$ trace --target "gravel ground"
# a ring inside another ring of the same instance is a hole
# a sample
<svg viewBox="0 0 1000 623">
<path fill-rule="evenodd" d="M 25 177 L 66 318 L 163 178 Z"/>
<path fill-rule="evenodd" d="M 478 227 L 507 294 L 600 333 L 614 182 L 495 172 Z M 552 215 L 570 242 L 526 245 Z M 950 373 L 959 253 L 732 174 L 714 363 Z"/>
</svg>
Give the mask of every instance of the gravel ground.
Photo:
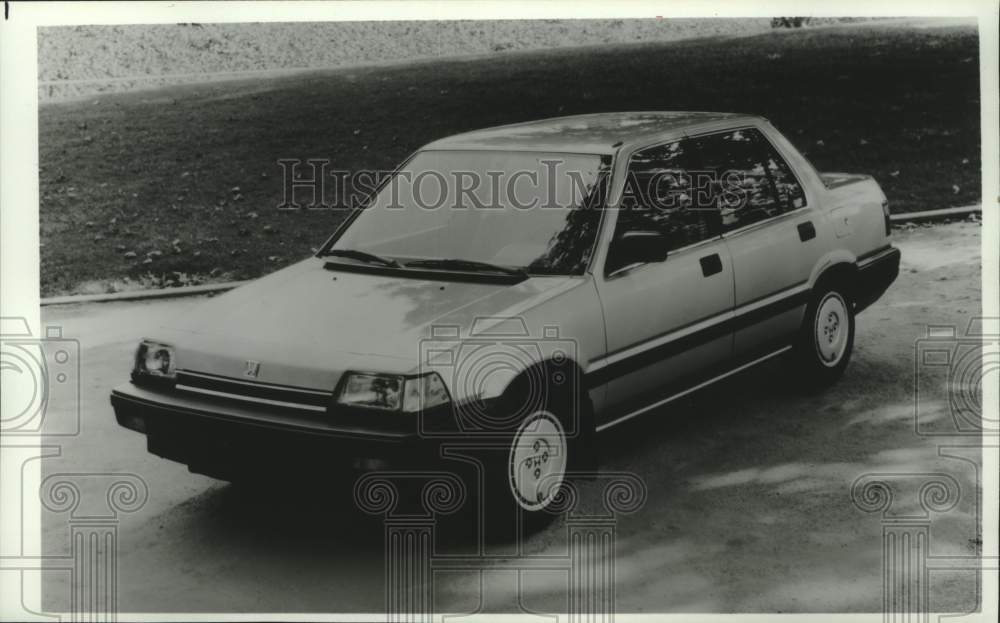
<svg viewBox="0 0 1000 623">
<path fill-rule="evenodd" d="M 598 44 L 667 41 L 704 37 L 750 35 L 771 30 L 769 18 L 747 19 L 505 20 L 279 23 L 43 27 L 39 33 L 39 81 L 46 83 L 39 89 L 40 99 L 47 100 L 197 80 L 199 74 L 303 68 L 321 68 L 428 58 Z M 173 77 L 152 79 L 166 74 Z"/>
<path fill-rule="evenodd" d="M 821 395 L 805 396 L 784 384 L 781 364 L 765 365 L 683 402 L 651 413 L 602 436 L 602 471 L 630 471 L 645 479 L 649 494 L 643 509 L 618 519 L 615 569 L 618 612 L 876 612 L 881 609 L 883 516 L 858 509 L 851 501 L 851 486 L 857 477 L 875 472 L 908 475 L 946 474 L 959 482 L 960 495 L 953 509 L 928 516 L 930 554 L 976 564 L 981 540 L 979 525 L 978 437 L 915 435 L 921 424 L 948 424 L 948 397 L 955 389 L 946 378 L 921 376 L 919 403 L 914 403 L 915 388 L 914 347 L 930 325 L 957 325 L 960 331 L 981 312 L 980 225 L 962 223 L 900 231 L 894 237 L 903 254 L 902 274 L 885 296 L 858 318 L 855 355 L 843 379 Z M 59 472 L 134 472 L 149 485 L 150 499 L 138 512 L 123 516 L 118 528 L 119 607 L 125 612 L 380 612 L 383 607 L 383 528 L 380 522 L 355 510 L 344 492 L 330 491 L 323 475 L 303 475 L 304 491 L 243 490 L 188 473 L 184 467 L 147 454 L 143 438 L 116 425 L 107 398 L 110 389 L 125 380 L 134 342 L 149 327 L 198 303 L 198 299 L 43 308 L 43 319 L 81 342 L 81 435 L 67 439 L 47 438 L 44 443 L 61 445 L 61 455 L 42 461 L 43 475 Z M 437 611 L 515 611 L 515 578 L 511 573 L 458 571 L 438 577 Z M 977 607 L 978 585 L 974 572 L 931 572 L 930 605 L 933 611 L 968 611 Z M 564 575 L 537 570 L 523 575 L 520 604 L 537 612 L 563 610 Z M 66 515 L 43 512 L 43 553 L 62 556 L 70 549 Z M 528 540 L 526 553 L 559 555 L 565 552 L 565 524 L 558 522 Z M 69 574 L 43 573 L 45 607 L 67 609 Z M 438 554 L 468 551 L 467 531 L 446 531 L 436 544 Z M 80 492 L 86 501 L 103 494 L 99 486 L 84 477 Z M 918 497 L 899 498 L 893 511 L 906 512 Z M 50 404 L 54 416 L 73 405 Z M 593 488 L 583 487 L 583 497 L 596 495 Z"/>
</svg>

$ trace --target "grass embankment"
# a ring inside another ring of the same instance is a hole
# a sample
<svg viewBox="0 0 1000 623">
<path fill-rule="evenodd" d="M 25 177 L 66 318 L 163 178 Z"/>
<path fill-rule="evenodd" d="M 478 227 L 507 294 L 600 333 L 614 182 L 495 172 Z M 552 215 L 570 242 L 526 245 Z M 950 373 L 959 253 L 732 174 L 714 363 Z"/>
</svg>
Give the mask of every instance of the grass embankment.
<svg viewBox="0 0 1000 623">
<path fill-rule="evenodd" d="M 914 30 L 866 26 L 778 33 L 740 39 L 694 41 L 499 55 L 495 58 L 337 71 L 272 80 L 202 85 L 118 95 L 42 107 L 40 114 L 41 270 L 43 295 L 259 276 L 304 257 L 327 237 L 344 213 L 340 211 L 278 211 L 282 188 L 278 158 L 330 158 L 337 169 L 390 169 L 419 145 L 449 134 L 492 125 L 552 116 L 615 110 L 719 110 L 763 114 L 788 135 L 820 169 L 871 173 L 882 184 L 895 211 L 913 211 L 969 204 L 980 200 L 979 76 L 977 35 L 971 26 Z"/>
</svg>

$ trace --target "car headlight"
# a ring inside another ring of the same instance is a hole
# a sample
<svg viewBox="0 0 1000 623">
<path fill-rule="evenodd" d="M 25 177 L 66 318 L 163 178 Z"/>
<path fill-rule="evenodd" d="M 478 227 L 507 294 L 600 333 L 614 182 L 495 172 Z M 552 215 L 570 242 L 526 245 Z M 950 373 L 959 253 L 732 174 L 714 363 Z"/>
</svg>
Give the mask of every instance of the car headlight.
<svg viewBox="0 0 1000 623">
<path fill-rule="evenodd" d="M 348 373 L 337 397 L 337 403 L 348 406 L 358 406 L 391 411 L 414 412 L 443 404 L 450 400 L 442 379 L 437 373 L 433 372 L 422 376 L 412 377 L 366 373 Z"/>
<path fill-rule="evenodd" d="M 404 386 L 403 410 L 407 412 L 413 412 L 441 405 L 450 401 L 450 397 L 441 376 L 436 371 L 420 376 L 407 379 Z"/>
<path fill-rule="evenodd" d="M 134 381 L 138 378 L 153 378 L 174 380 L 176 376 L 176 360 L 173 346 L 149 340 L 143 340 L 139 345 L 135 354 L 132 376 Z"/>
</svg>

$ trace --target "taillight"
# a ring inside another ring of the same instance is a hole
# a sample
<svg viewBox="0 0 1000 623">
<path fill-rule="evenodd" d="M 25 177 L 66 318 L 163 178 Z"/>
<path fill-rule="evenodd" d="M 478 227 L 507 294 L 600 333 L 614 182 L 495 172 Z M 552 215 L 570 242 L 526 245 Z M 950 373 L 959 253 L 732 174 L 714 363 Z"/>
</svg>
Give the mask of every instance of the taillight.
<svg viewBox="0 0 1000 623">
<path fill-rule="evenodd" d="M 889 203 L 887 199 L 884 199 L 882 203 L 882 208 L 884 216 L 885 234 L 887 237 L 891 235 L 891 220 L 890 216 Z"/>
</svg>

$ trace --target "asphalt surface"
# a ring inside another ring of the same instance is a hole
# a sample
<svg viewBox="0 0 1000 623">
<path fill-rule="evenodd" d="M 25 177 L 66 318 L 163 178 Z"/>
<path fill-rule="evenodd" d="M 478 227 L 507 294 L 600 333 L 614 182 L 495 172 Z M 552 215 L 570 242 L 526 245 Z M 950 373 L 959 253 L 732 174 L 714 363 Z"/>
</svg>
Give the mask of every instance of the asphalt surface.
<svg viewBox="0 0 1000 623">
<path fill-rule="evenodd" d="M 616 517 L 615 597 L 618 612 L 879 612 L 882 602 L 882 534 L 887 520 L 920 510 L 916 488 L 927 474 L 948 474 L 960 485 L 953 508 L 928 514 L 930 554 L 974 561 L 981 543 L 977 504 L 979 451 L 954 447 L 979 445 L 977 437 L 943 434 L 954 428 L 945 376 L 914 363 L 928 325 L 955 325 L 959 335 L 980 312 L 980 227 L 970 222 L 897 232 L 895 241 L 904 253 L 901 275 L 885 297 L 858 318 L 854 358 L 841 382 L 819 395 L 806 395 L 791 386 L 781 362 L 769 363 L 601 436 L 602 472 L 632 472 L 644 480 L 649 494 L 641 510 Z M 200 302 L 199 298 L 50 307 L 43 309 L 43 324 L 56 325 L 80 344 L 80 434 L 47 439 L 61 454 L 42 460 L 42 473 L 134 473 L 148 485 L 148 499 L 138 511 L 121 515 L 118 527 L 118 603 L 121 612 L 381 612 L 385 605 L 383 522 L 356 509 L 349 493 L 336 488 L 321 474 L 304 474 L 297 487 L 244 489 L 188 473 L 185 467 L 146 454 L 144 437 L 116 425 L 108 400 L 109 389 L 127 379 L 134 343 L 164 320 Z M 436 611 L 564 611 L 566 575 L 553 569 L 525 572 L 458 570 L 435 576 Z M 930 606 L 937 611 L 966 611 L 976 608 L 979 582 L 972 571 L 931 572 Z M 913 491 L 894 499 L 890 515 L 860 510 L 852 501 L 851 486 L 861 475 L 890 473 Z M 43 511 L 43 553 L 63 556 L 71 549 L 68 514 Z M 566 524 L 558 520 L 526 541 L 524 552 L 560 556 L 566 553 Z M 45 608 L 68 609 L 70 590 L 68 572 L 43 572 Z M 473 538 L 460 529 L 438 535 L 437 553 L 474 552 Z M 82 499 L 103 496 L 106 482 L 92 476 L 78 476 Z M 51 413 L 65 415 L 75 408 L 66 400 L 48 405 Z M 600 495 L 598 480 L 583 485 L 583 497 Z"/>
</svg>

